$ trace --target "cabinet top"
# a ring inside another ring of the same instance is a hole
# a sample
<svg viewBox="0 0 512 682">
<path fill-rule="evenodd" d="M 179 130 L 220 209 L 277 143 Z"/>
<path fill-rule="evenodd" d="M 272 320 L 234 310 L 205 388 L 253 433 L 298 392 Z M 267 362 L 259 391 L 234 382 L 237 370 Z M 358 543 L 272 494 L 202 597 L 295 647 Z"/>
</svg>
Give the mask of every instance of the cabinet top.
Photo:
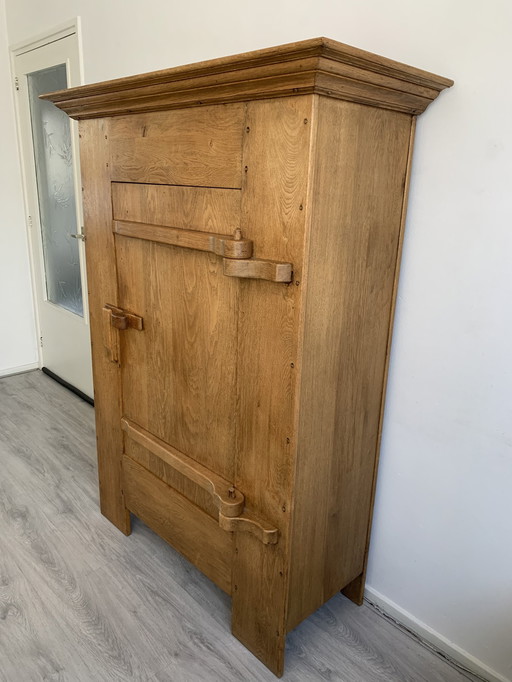
<svg viewBox="0 0 512 682">
<path fill-rule="evenodd" d="M 148 73 L 62 90 L 42 96 L 76 119 L 95 118 L 141 112 L 192 107 L 288 96 L 314 94 L 412 114 L 421 114 L 442 90 L 453 85 L 453 81 L 330 39 L 322 37 Z"/>
</svg>

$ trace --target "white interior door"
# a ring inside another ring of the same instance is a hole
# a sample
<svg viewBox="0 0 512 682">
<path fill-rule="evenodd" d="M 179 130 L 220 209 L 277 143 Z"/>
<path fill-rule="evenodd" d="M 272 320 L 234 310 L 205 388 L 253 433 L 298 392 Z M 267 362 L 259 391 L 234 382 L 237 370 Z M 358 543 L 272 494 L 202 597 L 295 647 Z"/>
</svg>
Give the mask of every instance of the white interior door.
<svg viewBox="0 0 512 682">
<path fill-rule="evenodd" d="M 43 366 L 91 398 L 93 394 L 84 245 L 76 124 L 51 103 L 39 99 L 40 94 L 79 85 L 81 81 L 80 74 L 77 35 L 73 34 L 32 49 L 17 51 L 14 60 L 18 99 L 18 110 L 25 182 L 36 305 L 41 339 L 41 361 Z"/>
</svg>

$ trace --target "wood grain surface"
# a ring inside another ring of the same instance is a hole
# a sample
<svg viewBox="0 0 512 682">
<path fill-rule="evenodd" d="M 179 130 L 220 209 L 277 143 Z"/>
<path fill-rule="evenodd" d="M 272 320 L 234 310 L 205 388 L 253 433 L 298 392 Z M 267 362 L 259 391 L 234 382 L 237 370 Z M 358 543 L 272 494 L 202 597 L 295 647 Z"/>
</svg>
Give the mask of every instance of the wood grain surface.
<svg viewBox="0 0 512 682">
<path fill-rule="evenodd" d="M 243 163 L 246 170 L 242 198 L 242 231 L 255 244 L 254 257 L 293 263 L 295 282 L 289 285 L 259 280 L 240 280 L 237 375 L 240 411 L 235 484 L 245 495 L 247 508 L 256 510 L 267 522 L 275 524 L 280 533 L 278 545 L 266 546 L 249 534 L 236 534 L 233 574 L 233 633 L 277 674 L 283 671 L 288 591 L 288 529 L 292 510 L 296 383 L 300 366 L 298 330 L 301 309 L 305 222 L 304 206 L 307 194 L 311 129 L 311 97 L 248 102 L 243 151 Z"/>
<path fill-rule="evenodd" d="M 168 445 L 124 417 L 121 422 L 123 430 L 130 439 L 137 442 L 163 461 L 170 467 L 209 493 L 215 505 L 221 514 L 227 517 L 239 517 L 244 508 L 244 496 L 234 488 L 232 483 L 227 481 L 187 456 Z"/>
<path fill-rule="evenodd" d="M 266 98 L 276 98 L 301 94 L 319 94 L 329 97 L 412 114 L 421 113 L 441 90 L 454 84 L 450 80 L 329 39 L 322 37 L 165 70 L 61 91 L 45 96 L 75 118 L 119 115 L 124 113 L 200 106 Z"/>
<path fill-rule="evenodd" d="M 117 267 L 111 221 L 112 210 L 110 188 L 111 179 L 109 161 L 109 121 L 95 120 L 80 123 L 81 151 L 80 155 L 82 183 L 88 190 L 83 196 L 84 228 L 87 262 L 87 269 L 95 402 L 97 409 L 96 429 L 97 433 L 101 512 L 126 534 L 130 533 L 130 517 L 125 507 L 121 485 L 121 459 L 123 444 L 120 428 L 112 428 L 112 424 L 120 425 L 121 413 L 121 388 L 119 370 L 117 363 L 119 352 L 119 332 L 110 326 L 110 317 L 108 322 L 111 347 L 104 346 L 105 322 L 104 304 L 118 305 Z"/>
<path fill-rule="evenodd" d="M 208 577 L 226 593 L 231 594 L 231 537 L 209 516 L 188 500 L 130 458 L 123 456 L 123 485 L 127 507 L 140 519 L 189 559 Z"/>
<path fill-rule="evenodd" d="M 120 221 L 113 220 L 113 231 L 117 234 L 133 238 L 141 239 L 174 246 L 209 252 L 228 259 L 245 259 L 250 258 L 253 248 L 252 241 L 240 238 L 236 240 L 235 235 L 217 234 L 194 230 L 136 222 Z M 243 260 L 244 265 L 253 262 Z"/>
<path fill-rule="evenodd" d="M 236 188 L 241 187 L 241 148 L 243 117 L 243 104 L 222 108 L 214 107 L 202 108 L 191 111 L 180 110 L 116 118 L 111 121 L 111 161 L 112 179 L 117 181 Z"/>
<path fill-rule="evenodd" d="M 144 320 L 144 331 L 140 333 L 127 330 L 121 336 L 121 367 L 123 391 L 123 415 L 157 437 L 229 481 L 234 481 L 235 453 L 236 387 L 237 311 L 238 281 L 223 275 L 221 259 L 214 255 L 116 235 L 116 242 L 120 299 L 122 307 L 140 314 Z"/>
<path fill-rule="evenodd" d="M 132 535 L 127 539 L 99 513 L 93 408 L 38 371 L 0 379 L 0 457 L 2 464 L 0 486 L 0 682 L 39 682 L 45 680 L 68 682 L 114 681 L 203 682 L 207 680 L 270 682 L 276 678 L 230 634 L 230 599 L 170 546 L 135 518 Z M 286 682 L 460 682 L 478 679 L 457 670 L 366 606 L 359 608 L 338 594 L 288 636 Z"/>
<path fill-rule="evenodd" d="M 200 230 L 204 232 L 219 232 L 231 234 L 240 226 L 240 191 L 218 188 L 188 187 L 135 183 L 112 183 L 112 204 L 114 220 L 119 220 L 170 226 L 177 228 Z"/>
<path fill-rule="evenodd" d="M 403 197 L 397 248 L 397 254 L 393 284 L 392 298 L 386 350 L 383 384 L 385 389 L 387 384 L 392 338 L 394 326 L 394 318 L 401 262 L 401 257 L 404 237 L 411 172 L 414 139 L 417 119 L 413 118 L 411 124 L 405 183 Z M 383 425 L 386 396 L 386 390 L 382 391 L 381 404 L 377 440 L 377 455 L 375 459 L 372 489 L 371 504 L 368 521 L 363 571 L 343 589 L 342 593 L 357 604 L 363 603 L 372 521 L 374 506 L 376 485 Z"/>
<path fill-rule="evenodd" d="M 370 514 L 390 320 L 409 148 L 411 118 L 402 114 L 319 98 L 313 185 L 311 189 L 311 230 L 304 330 L 304 353 L 302 374 L 294 522 L 292 544 L 290 602 L 288 625 L 289 630 L 363 571 Z"/>
</svg>

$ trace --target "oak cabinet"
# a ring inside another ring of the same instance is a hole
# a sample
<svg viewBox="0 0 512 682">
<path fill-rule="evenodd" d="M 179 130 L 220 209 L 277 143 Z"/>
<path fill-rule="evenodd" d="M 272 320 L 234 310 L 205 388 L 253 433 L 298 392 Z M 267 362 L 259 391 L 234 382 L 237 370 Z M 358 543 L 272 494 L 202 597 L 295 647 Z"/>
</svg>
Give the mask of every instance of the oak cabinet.
<svg viewBox="0 0 512 682">
<path fill-rule="evenodd" d="M 47 96 L 80 122 L 81 150 L 102 512 L 124 533 L 130 533 L 130 512 L 138 516 L 232 597 L 232 632 L 276 674 L 283 674 L 285 634 L 341 589 L 356 602 L 362 601 L 386 374 L 415 119 L 450 81 L 323 38 L 60 92 Z"/>
</svg>

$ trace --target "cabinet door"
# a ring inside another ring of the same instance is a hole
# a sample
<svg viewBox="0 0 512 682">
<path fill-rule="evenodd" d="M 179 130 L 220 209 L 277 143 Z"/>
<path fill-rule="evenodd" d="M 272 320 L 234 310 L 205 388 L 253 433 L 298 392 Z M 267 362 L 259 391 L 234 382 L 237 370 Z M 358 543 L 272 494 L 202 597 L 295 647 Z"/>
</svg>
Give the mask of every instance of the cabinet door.
<svg viewBox="0 0 512 682">
<path fill-rule="evenodd" d="M 124 434 L 124 454 L 123 477 L 127 506 L 193 561 L 226 591 L 230 591 L 231 537 L 218 526 L 219 506 L 205 482 L 212 481 L 218 495 L 226 492 L 234 480 L 236 445 L 236 374 L 238 295 L 239 280 L 223 275 L 222 258 L 208 250 L 209 235 L 221 233 L 229 239 L 239 223 L 240 191 L 232 190 L 142 184 L 114 183 L 112 189 L 118 295 L 117 308 L 139 320 L 138 328 L 114 329 L 121 377 L 121 421 Z M 194 245 L 206 249 L 188 248 L 191 238 Z"/>
<path fill-rule="evenodd" d="M 160 241 L 163 227 L 210 233 L 231 233 L 237 225 L 239 218 L 239 191 L 172 186 L 113 184 L 114 221 L 121 218 L 133 226 L 132 235 L 116 234 L 119 307 L 143 317 L 143 332 L 129 331 L 120 335 L 123 417 L 224 478 L 234 480 L 238 280 L 223 275 L 221 258 L 210 252 L 170 245 Z M 144 238 L 140 238 L 137 226 L 144 230 Z M 132 446 L 129 442 L 125 447 L 128 455 Z"/>
</svg>

